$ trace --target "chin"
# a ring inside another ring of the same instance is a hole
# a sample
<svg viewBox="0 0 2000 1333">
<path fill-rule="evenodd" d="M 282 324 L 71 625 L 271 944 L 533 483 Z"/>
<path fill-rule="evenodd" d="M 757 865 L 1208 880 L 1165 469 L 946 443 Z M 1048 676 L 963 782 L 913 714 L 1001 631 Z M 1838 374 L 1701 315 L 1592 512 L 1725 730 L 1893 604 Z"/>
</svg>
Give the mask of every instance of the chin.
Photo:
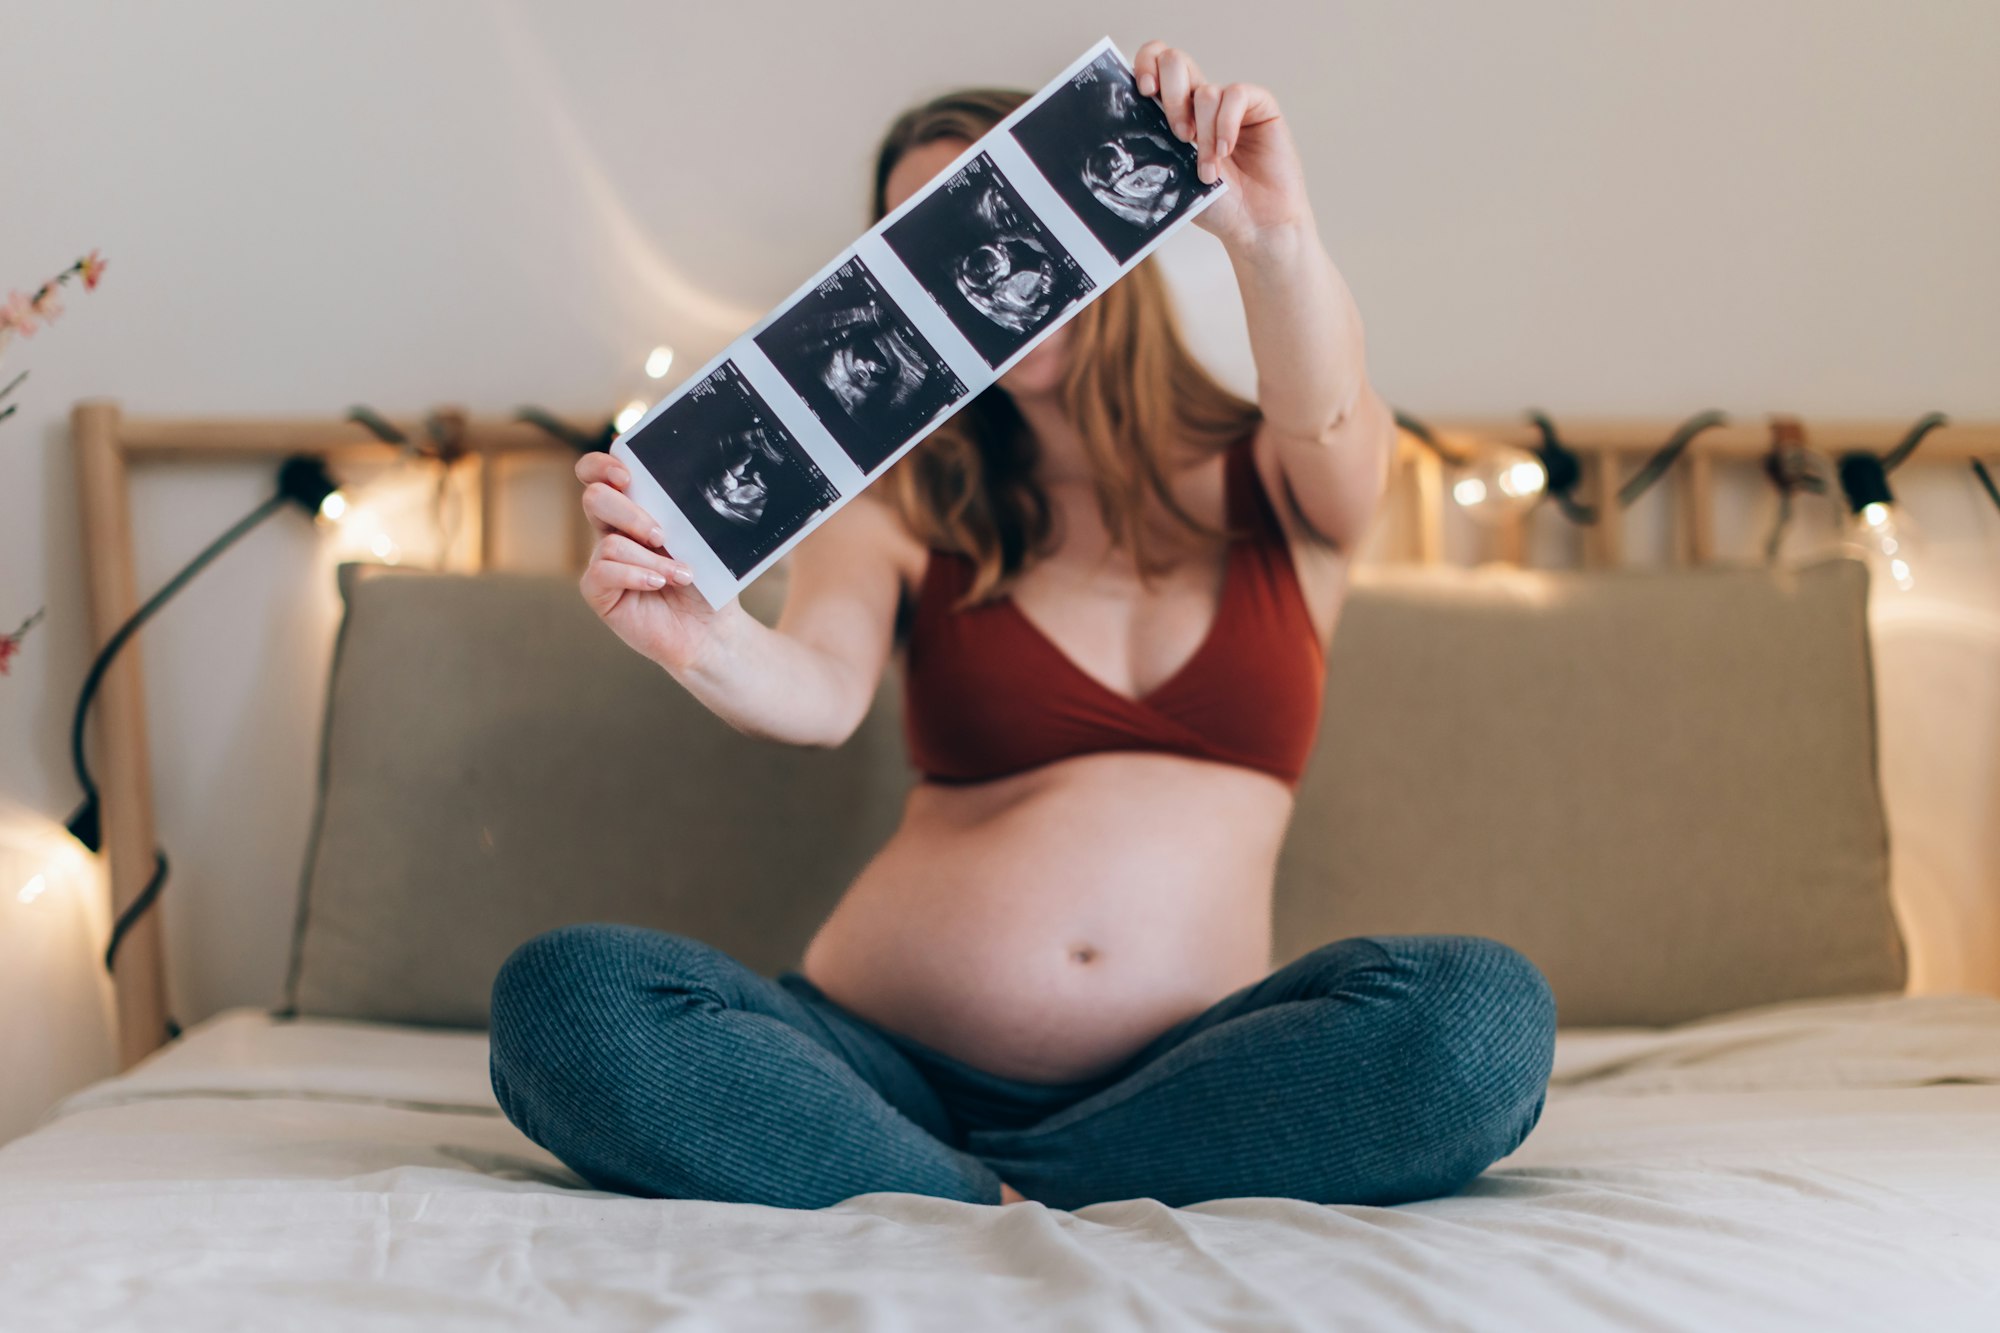
<svg viewBox="0 0 2000 1333">
<path fill-rule="evenodd" d="M 1067 371 L 1067 360 L 1064 345 L 1067 341 L 1064 331 L 1059 331 L 1032 350 L 996 381 L 1001 387 L 1016 396 L 1044 396 L 1060 389 Z"/>
</svg>

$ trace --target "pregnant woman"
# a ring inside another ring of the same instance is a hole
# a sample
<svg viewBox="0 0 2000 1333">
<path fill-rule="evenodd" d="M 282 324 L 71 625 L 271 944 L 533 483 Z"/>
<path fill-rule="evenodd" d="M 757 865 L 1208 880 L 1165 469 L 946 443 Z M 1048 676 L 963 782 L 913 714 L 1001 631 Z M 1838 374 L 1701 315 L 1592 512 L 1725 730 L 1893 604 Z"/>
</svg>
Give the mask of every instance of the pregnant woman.
<svg viewBox="0 0 2000 1333">
<path fill-rule="evenodd" d="M 1380 936 L 1334 941 L 1267 975 L 1275 864 L 1319 718 L 1324 659 L 1353 557 L 1376 511 L 1393 445 L 1390 415 L 1366 379 L 1359 316 L 1317 233 L 1290 133 L 1268 90 L 1207 83 L 1187 54 L 1151 41 L 1135 57 L 1138 86 L 1198 154 L 1198 176 L 1231 185 L 1196 221 L 1222 240 L 1240 287 L 1258 374 L 1255 404 L 1225 391 L 1187 353 L 1150 259 L 1085 308 L 796 548 L 783 614 L 768 627 L 734 604 L 709 610 L 609 454 L 583 458 L 584 505 L 600 533 L 581 591 L 614 631 L 740 731 L 797 745 L 837 746 L 859 725 L 900 642 L 914 783 L 900 823 L 788 972 L 769 980 L 700 940 L 623 926 L 577 925 L 529 941 L 502 968 L 492 1000 L 492 1075 L 501 1106 L 521 1129 L 599 1187 L 655 1196 L 821 1207 L 869 1191 L 909 1191 L 990 1205 L 1027 1199 L 1062 1208 L 1137 1196 L 1177 1205 L 1246 1194 L 1383 1205 L 1453 1192 L 1521 1143 L 1539 1117 L 1552 1060 L 1554 1005 L 1541 973 L 1505 945 L 1470 936 Z M 880 148 L 873 205 L 879 220 L 1024 100 L 1019 93 L 977 90 L 942 97 L 902 115 Z"/>
</svg>

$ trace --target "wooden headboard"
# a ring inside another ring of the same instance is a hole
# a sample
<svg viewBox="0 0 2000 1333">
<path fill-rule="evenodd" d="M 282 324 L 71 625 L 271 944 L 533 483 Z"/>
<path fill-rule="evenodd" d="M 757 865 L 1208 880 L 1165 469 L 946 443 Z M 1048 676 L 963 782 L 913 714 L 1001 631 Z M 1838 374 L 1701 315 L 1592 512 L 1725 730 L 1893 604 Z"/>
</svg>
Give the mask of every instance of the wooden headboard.
<svg viewBox="0 0 2000 1333">
<path fill-rule="evenodd" d="M 130 467 L 189 461 L 277 461 L 295 454 L 320 454 L 334 469 L 392 461 L 399 450 L 352 419 L 158 418 L 125 416 L 116 402 L 95 400 L 78 403 L 71 414 L 93 643 L 104 644 L 138 607 L 129 486 Z M 148 739 L 139 654 L 134 643 L 105 675 L 93 728 L 113 913 L 122 913 L 144 889 L 152 873 L 156 841 Z M 1612 567 L 1624 558 L 1624 534 L 1616 493 L 1641 460 L 1658 449 L 1680 424 L 1662 419 L 1563 421 L 1563 439 L 1584 463 L 1578 498 L 1595 505 L 1599 519 L 1583 530 L 1585 564 Z M 1664 479 L 1675 522 L 1674 560 L 1691 566 L 1715 559 L 1714 499 L 1716 462 L 1764 458 L 1774 442 L 1770 423 L 1750 421 L 1705 429 L 1690 443 Z M 573 456 L 572 448 L 539 427 L 513 418 L 471 416 L 454 409 L 385 423 L 394 433 L 420 439 L 432 422 L 449 418 L 468 465 L 477 469 L 477 567 L 491 567 L 498 550 L 500 462 L 509 455 Z M 158 912 L 148 912 L 137 920 L 120 945 L 114 971 L 121 1059 L 129 1067 L 166 1039 L 165 966 Z M 1404 434 L 1387 501 L 1401 542 L 1389 558 L 1430 564 L 1443 561 L 1447 467 L 1436 450 Z M 1971 458 L 2000 457 L 2000 421 L 1939 426 L 1910 459 L 1911 464 L 1965 466 Z M 1904 434 L 1908 422 L 1850 421 L 1810 422 L 1804 438 L 1822 456 L 1863 449 L 1881 453 Z M 1432 423 L 1432 434 L 1448 449 L 1466 450 L 1483 441 L 1530 448 L 1541 438 L 1535 426 L 1521 420 L 1451 420 Z M 1517 516 L 1493 532 L 1491 557 L 1520 564 L 1525 550 L 1525 523 Z M 567 546 L 581 565 L 590 533 L 578 506 L 571 505 Z"/>
</svg>

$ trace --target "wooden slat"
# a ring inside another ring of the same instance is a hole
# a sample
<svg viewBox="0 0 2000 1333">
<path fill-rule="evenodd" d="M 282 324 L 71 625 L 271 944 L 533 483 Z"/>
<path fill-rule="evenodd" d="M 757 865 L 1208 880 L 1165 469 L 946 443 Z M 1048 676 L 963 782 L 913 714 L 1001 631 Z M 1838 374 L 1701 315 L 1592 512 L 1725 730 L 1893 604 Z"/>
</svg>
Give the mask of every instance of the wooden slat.
<svg viewBox="0 0 2000 1333">
<path fill-rule="evenodd" d="M 103 678 L 89 732 L 95 741 L 93 770 L 101 791 L 101 821 L 114 917 L 128 908 L 152 876 L 156 844 L 147 729 L 138 640 L 128 643 Z M 94 647 L 101 647 L 138 607 L 128 479 L 120 442 L 120 412 L 113 402 L 80 403 L 73 411 L 71 423 L 77 470 L 90 625 Z M 165 973 L 159 909 L 142 914 L 122 941 L 113 975 L 121 1065 L 128 1068 L 166 1041 Z"/>
<path fill-rule="evenodd" d="M 482 448 L 474 455 L 477 459 L 478 531 L 478 570 L 497 569 L 501 501 L 500 492 L 499 457 L 495 452 Z"/>
<path fill-rule="evenodd" d="M 161 418 L 126 418 L 120 425 L 121 446 L 128 457 L 137 460 L 248 457 L 280 458 L 297 453 L 330 453 L 355 461 L 388 461 L 396 452 L 358 423 L 336 418 L 243 418 L 203 419 Z M 473 417 L 466 419 L 464 439 L 468 449 L 484 453 L 570 453 L 569 448 L 538 427 L 504 417 Z M 389 424 L 409 438 L 423 439 L 428 426 L 425 418 L 389 418 Z"/>
<path fill-rule="evenodd" d="M 1419 558 L 1426 564 L 1440 564 L 1444 559 L 1443 528 L 1445 499 L 1444 470 L 1443 461 L 1427 450 L 1420 459 L 1415 480 L 1418 497 L 1418 516 Z"/>
<path fill-rule="evenodd" d="M 1675 545 L 1680 563 L 1697 566 L 1712 562 L 1714 558 L 1714 497 L 1715 473 L 1711 455 L 1692 451 L 1680 459 L 1675 469 L 1677 528 L 1679 539 Z"/>
<path fill-rule="evenodd" d="M 1681 423 L 1654 418 L 1580 419 L 1560 418 L 1563 441 L 1581 454 L 1609 451 L 1624 454 L 1649 454 Z M 1910 462 L 1964 462 L 1974 457 L 2000 458 L 2000 421 L 1952 421 L 1930 433 Z M 1913 418 L 1888 420 L 1855 419 L 1809 422 L 1813 448 L 1830 455 L 1858 448 L 1885 452 L 1902 438 L 1913 423 Z M 1770 428 L 1764 420 L 1752 418 L 1704 430 L 1689 449 L 1716 458 L 1759 459 L 1769 450 Z M 1529 449 L 1540 437 L 1532 426 L 1518 419 L 1446 419 L 1431 424 L 1441 437 L 1454 440 L 1485 439 Z"/>
<path fill-rule="evenodd" d="M 1618 453 L 1602 450 L 1588 456 L 1584 483 L 1590 504 L 1596 508 L 1596 522 L 1583 529 L 1584 564 L 1593 568 L 1615 568 L 1623 562 L 1623 513 L 1618 502 L 1617 491 L 1622 479 Z"/>
</svg>

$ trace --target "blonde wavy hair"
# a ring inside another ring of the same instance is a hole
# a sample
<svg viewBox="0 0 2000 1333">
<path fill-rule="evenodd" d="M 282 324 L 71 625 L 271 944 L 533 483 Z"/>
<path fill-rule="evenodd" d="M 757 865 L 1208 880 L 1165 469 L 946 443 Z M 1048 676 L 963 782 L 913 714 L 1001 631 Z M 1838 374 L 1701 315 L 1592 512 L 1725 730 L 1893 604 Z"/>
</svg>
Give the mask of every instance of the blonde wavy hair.
<svg viewBox="0 0 2000 1333">
<path fill-rule="evenodd" d="M 1069 365 L 1061 392 L 1067 413 L 1079 428 L 1091 464 L 1098 507 L 1112 540 L 1132 550 L 1143 579 L 1166 566 L 1145 535 L 1142 519 L 1149 497 L 1192 532 L 1217 537 L 1227 535 L 1187 512 L 1169 485 L 1171 454 L 1178 445 L 1200 460 L 1212 457 L 1255 429 L 1261 415 L 1256 405 L 1220 385 L 1187 350 L 1163 276 L 1150 256 L 1074 316 Z M 929 545 L 967 555 L 977 568 L 964 604 L 980 603 L 1003 593 L 1034 556 L 1046 553 L 1053 538 L 1050 504 L 1033 477 L 1033 438 L 1008 394 L 996 384 L 979 394 L 893 468 L 886 490 L 912 531 Z M 904 111 L 889 127 L 877 152 L 872 207 L 875 222 L 885 216 L 888 180 L 897 162 L 912 148 L 938 140 L 976 141 L 1029 96 L 1011 89 L 974 88 L 942 95 Z"/>
</svg>

